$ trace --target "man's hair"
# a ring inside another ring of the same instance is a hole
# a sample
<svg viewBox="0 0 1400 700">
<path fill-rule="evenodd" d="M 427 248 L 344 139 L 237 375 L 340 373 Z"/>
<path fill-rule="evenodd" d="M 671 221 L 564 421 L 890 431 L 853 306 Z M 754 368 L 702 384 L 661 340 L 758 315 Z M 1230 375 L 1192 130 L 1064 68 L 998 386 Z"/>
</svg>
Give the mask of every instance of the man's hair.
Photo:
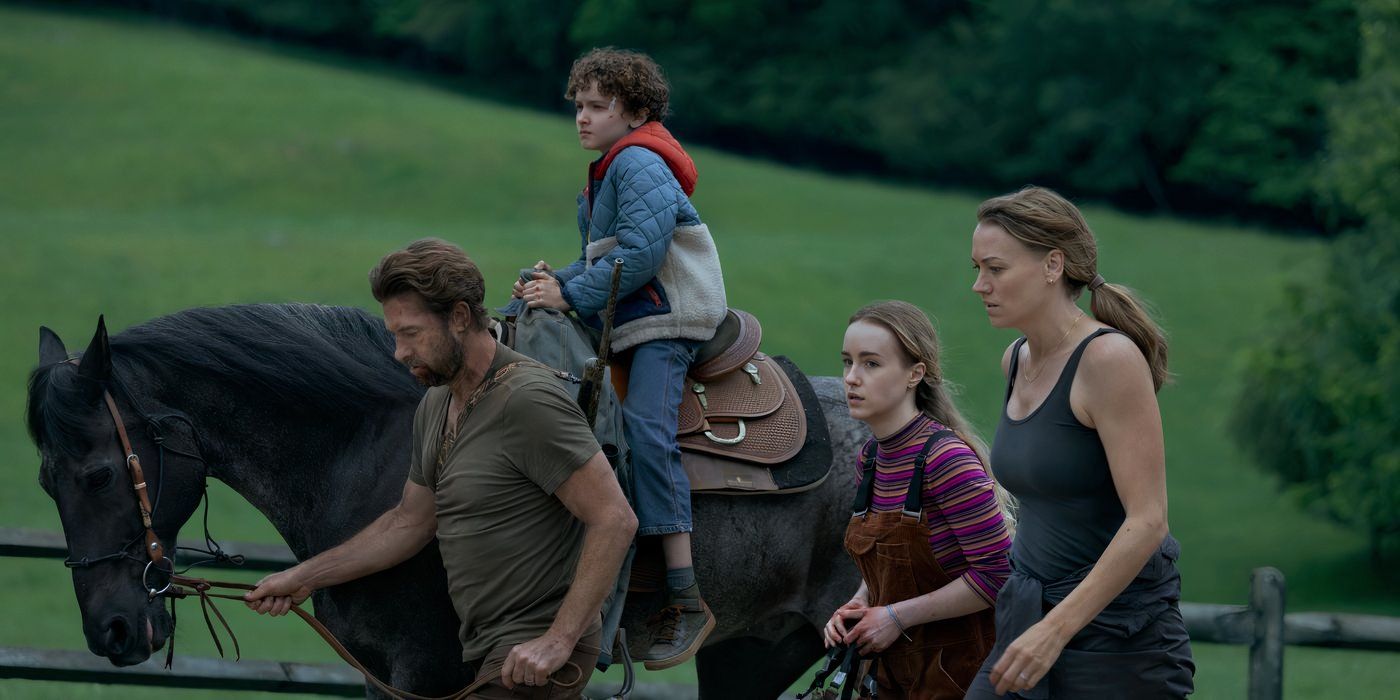
<svg viewBox="0 0 1400 700">
<path fill-rule="evenodd" d="M 380 304 L 391 298 L 410 293 L 418 295 L 429 310 L 445 319 L 457 302 L 466 302 L 471 314 L 471 327 L 476 330 L 485 330 L 488 319 L 484 304 L 484 279 L 475 263 L 458 247 L 439 239 L 427 238 L 414 241 L 403 249 L 388 254 L 368 273 L 373 295 Z"/>
<path fill-rule="evenodd" d="M 641 116 L 644 112 L 647 121 L 663 121 L 669 114 L 669 84 L 657 63 L 646 54 L 610 47 L 593 49 L 576 60 L 571 69 L 565 95 L 568 100 L 574 100 L 578 93 L 596 84 L 598 90 L 605 96 L 619 98 L 625 110 Z"/>
</svg>

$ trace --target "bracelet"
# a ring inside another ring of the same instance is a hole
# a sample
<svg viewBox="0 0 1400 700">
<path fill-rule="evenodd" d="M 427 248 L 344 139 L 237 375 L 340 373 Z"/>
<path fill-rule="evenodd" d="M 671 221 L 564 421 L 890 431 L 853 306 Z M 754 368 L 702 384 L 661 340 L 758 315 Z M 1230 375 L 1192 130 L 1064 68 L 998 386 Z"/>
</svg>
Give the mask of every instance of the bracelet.
<svg viewBox="0 0 1400 700">
<path fill-rule="evenodd" d="M 885 607 L 891 618 L 895 623 L 901 634 L 905 640 L 912 642 L 912 640 L 907 633 L 905 628 L 897 616 L 891 604 L 887 604 Z"/>
</svg>

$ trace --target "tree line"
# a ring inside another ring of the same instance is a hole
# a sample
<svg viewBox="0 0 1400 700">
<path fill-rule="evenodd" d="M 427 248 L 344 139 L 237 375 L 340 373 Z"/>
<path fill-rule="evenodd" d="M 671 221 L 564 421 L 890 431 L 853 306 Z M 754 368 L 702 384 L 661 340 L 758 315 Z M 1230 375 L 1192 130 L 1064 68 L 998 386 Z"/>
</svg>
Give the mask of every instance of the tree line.
<svg viewBox="0 0 1400 700">
<path fill-rule="evenodd" d="M 1241 217 L 1299 230 L 1334 233 L 1355 219 L 1346 202 L 1319 193 L 1328 129 L 1326 104 L 1358 75 L 1358 19 L 1354 0 L 996 0 L 459 0 L 95 0 L 257 34 L 369 54 L 460 81 L 464 88 L 538 108 L 565 111 L 562 94 L 569 63 L 589 47 L 612 45 L 646 51 L 659 59 L 674 85 L 672 126 L 687 140 L 803 165 L 981 190 L 1010 189 L 1032 182 L 1138 209 Z"/>
</svg>

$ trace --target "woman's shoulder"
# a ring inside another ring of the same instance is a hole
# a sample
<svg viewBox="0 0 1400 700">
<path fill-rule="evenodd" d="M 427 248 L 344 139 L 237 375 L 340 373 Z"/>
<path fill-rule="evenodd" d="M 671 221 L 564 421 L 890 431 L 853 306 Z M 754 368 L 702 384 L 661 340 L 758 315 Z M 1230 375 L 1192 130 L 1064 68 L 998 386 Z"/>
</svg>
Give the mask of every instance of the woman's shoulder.
<svg viewBox="0 0 1400 700">
<path fill-rule="evenodd" d="M 1150 371 L 1146 359 L 1141 350 L 1132 339 L 1120 331 L 1104 326 L 1103 329 L 1111 330 L 1090 339 L 1082 354 L 1079 365 L 1080 369 L 1079 374 L 1091 380 L 1102 380 L 1114 381 L 1144 373 L 1150 378 Z"/>
<path fill-rule="evenodd" d="M 1155 406 L 1155 392 L 1151 370 L 1143 353 L 1131 339 L 1122 333 L 1101 333 L 1090 341 L 1084 349 L 1072 383 L 1069 400 L 1076 419 L 1087 427 L 1097 429 L 1098 423 L 1094 416 L 1099 413 L 1122 415 L 1126 411 Z"/>
</svg>

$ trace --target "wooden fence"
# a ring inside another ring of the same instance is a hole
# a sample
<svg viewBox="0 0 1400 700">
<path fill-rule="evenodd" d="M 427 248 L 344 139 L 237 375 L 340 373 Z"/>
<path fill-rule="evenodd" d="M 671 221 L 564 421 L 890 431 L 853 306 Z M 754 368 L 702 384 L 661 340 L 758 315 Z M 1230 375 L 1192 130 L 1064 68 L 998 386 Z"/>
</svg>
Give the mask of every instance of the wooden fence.
<svg viewBox="0 0 1400 700">
<path fill-rule="evenodd" d="M 1248 700 L 1282 700 L 1284 646 L 1289 645 L 1400 652 L 1400 618 L 1364 615 L 1321 613 L 1285 613 L 1286 594 L 1284 576 L 1276 568 L 1264 567 L 1253 571 L 1249 604 L 1242 606 L 1182 602 L 1181 609 L 1192 641 L 1249 646 Z M 230 662 L 214 659 L 182 657 L 177 660 L 179 673 L 164 670 L 157 658 L 133 667 L 119 668 L 85 651 L 47 650 L 0 647 L 0 678 L 146 685 L 172 687 L 363 696 L 364 682 L 359 674 L 344 664 L 306 664 L 259 661 Z M 24 529 L 0 528 L 0 556 L 62 558 L 67 554 L 62 534 Z M 244 569 L 277 571 L 297 563 L 288 550 L 281 545 L 227 543 L 226 550 L 245 555 Z M 696 689 L 670 684 L 641 683 L 633 695 L 636 700 L 695 697 Z M 610 694 L 613 690 L 589 686 L 591 694 Z"/>
</svg>

